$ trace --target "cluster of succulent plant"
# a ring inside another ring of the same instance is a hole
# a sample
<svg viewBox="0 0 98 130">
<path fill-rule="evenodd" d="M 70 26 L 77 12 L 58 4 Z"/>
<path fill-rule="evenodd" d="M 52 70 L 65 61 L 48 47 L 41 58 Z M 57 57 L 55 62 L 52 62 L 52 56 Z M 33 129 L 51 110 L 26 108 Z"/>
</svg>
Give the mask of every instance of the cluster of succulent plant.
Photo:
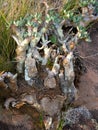
<svg viewBox="0 0 98 130">
<path fill-rule="evenodd" d="M 25 79 L 29 85 L 33 86 L 34 83 L 37 78 L 39 72 L 38 71 L 38 66 L 43 66 L 45 71 L 47 75 L 44 79 L 43 84 L 44 87 L 49 89 L 56 88 L 57 84 L 56 79 L 57 76 L 60 80 L 60 83 L 61 89 L 64 94 L 67 95 L 67 91 L 69 93 L 73 93 L 74 96 L 74 89 L 75 89 L 73 81 L 74 81 L 74 76 L 73 57 L 74 59 L 73 52 L 74 48 L 77 41 L 77 34 L 73 34 L 71 33 L 72 29 L 71 28 L 65 36 L 62 28 L 65 23 L 64 19 L 57 13 L 53 10 L 49 10 L 48 4 L 44 1 L 42 3 L 46 6 L 45 14 L 40 15 L 40 14 L 31 15 L 27 15 L 23 18 L 22 18 L 17 21 L 13 21 L 11 25 L 11 29 L 13 30 L 13 34 L 12 36 L 14 40 L 15 40 L 17 44 L 16 53 L 17 69 L 18 73 L 22 73 L 23 74 Z M 2 81 L 2 76 L 1 75 L 2 84 L 3 82 L 5 87 L 5 80 L 4 80 L 6 77 L 11 78 L 6 75 Z M 51 63 L 52 64 L 50 68 L 49 64 L 49 59 Z M 65 99 L 66 96 L 63 98 Z"/>
<path fill-rule="evenodd" d="M 48 88 L 51 88 L 51 83 L 52 85 L 53 83 L 52 88 L 56 87 L 56 83 L 55 76 L 59 76 L 61 88 L 63 93 L 69 93 L 73 91 L 73 93 L 77 93 L 74 84 L 74 61 L 73 63 L 74 57 L 73 53 L 79 38 L 87 38 L 87 32 L 85 31 L 85 27 L 92 21 L 96 19 L 98 19 L 98 16 L 94 16 L 93 14 L 94 10 L 94 1 L 89 1 L 89 5 L 85 0 L 83 1 L 80 0 L 80 3 L 75 0 L 75 3 L 71 4 L 70 5 L 71 0 L 66 3 L 61 15 L 54 10 L 50 10 L 48 5 L 46 1 L 42 2 L 46 8 L 46 9 L 44 13 L 45 14 L 35 13 L 35 15 L 27 15 L 23 18 L 21 18 L 17 21 L 14 21 L 11 25 L 11 27 L 13 31 L 13 36 L 12 34 L 13 39 L 17 42 L 16 56 L 17 66 L 17 71 L 24 74 L 25 79 L 28 83 L 28 84 L 32 86 L 35 81 L 38 74 L 38 70 L 37 65 L 45 66 L 45 70 L 47 74 L 47 76 L 44 80 L 43 86 L 48 86 Z M 66 27 L 71 27 L 65 35 L 65 33 L 63 29 L 64 25 Z M 76 28 L 76 33 L 73 33 L 73 28 Z M 50 61 L 51 67 L 48 66 L 48 65 Z"/>
</svg>

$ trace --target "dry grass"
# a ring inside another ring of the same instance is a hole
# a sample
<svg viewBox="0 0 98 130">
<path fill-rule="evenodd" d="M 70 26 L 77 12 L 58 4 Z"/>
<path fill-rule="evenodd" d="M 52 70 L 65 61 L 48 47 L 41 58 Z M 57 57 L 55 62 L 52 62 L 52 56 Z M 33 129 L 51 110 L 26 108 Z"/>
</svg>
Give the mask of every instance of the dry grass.
<svg viewBox="0 0 98 130">
<path fill-rule="evenodd" d="M 13 20 L 15 20 L 19 18 L 19 17 L 23 17 L 24 15 L 28 13 L 30 14 L 30 13 L 34 14 L 35 12 L 39 12 L 41 13 L 44 9 L 43 4 L 42 6 L 41 1 L 44 1 L 42 0 L 1 0 L 0 3 L 0 12 L 2 12 L 5 16 L 8 21 Z M 64 4 L 67 0 L 47 0 L 47 2 L 49 6 L 51 9 L 53 8 L 61 10 Z"/>
</svg>

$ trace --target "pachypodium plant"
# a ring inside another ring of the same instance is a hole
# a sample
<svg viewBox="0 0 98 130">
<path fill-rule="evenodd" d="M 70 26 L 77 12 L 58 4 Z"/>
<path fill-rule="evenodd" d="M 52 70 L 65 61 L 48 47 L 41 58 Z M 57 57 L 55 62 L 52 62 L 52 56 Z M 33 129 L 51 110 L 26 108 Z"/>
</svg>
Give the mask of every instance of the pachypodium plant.
<svg viewBox="0 0 98 130">
<path fill-rule="evenodd" d="M 89 0 L 78 1 L 76 0 L 70 0 L 68 1 L 67 1 L 61 13 L 57 13 L 54 8 L 54 10 L 50 10 L 48 5 L 46 1 L 42 2 L 46 8 L 44 16 L 40 14 L 36 13 L 33 15 L 27 15 L 23 18 L 21 18 L 17 21 L 14 21 L 11 26 L 13 33 L 12 38 L 16 41 L 17 45 L 16 54 L 17 54 L 16 58 L 17 62 L 17 69 L 18 73 L 23 73 L 26 81 L 28 82 L 28 84 L 32 86 L 36 80 L 39 72 L 38 71 L 38 66 L 44 66 L 45 72 L 46 70 L 47 75 L 43 82 L 43 86 L 46 87 L 51 88 L 55 88 L 56 86 L 56 78 L 54 77 L 59 77 L 60 85 L 62 92 L 66 95 L 71 94 L 75 96 L 76 92 L 77 92 L 74 85 L 74 76 L 75 78 L 74 69 L 74 57 L 73 53 L 75 49 L 75 47 L 78 41 L 78 39 L 83 38 L 87 38 L 88 35 L 86 30 L 86 26 L 91 22 L 94 20 L 98 19 L 98 17 L 93 14 L 95 9 L 93 5 L 95 4 L 95 1 Z M 63 29 L 64 25 L 66 27 L 71 27 L 66 34 Z M 73 33 L 73 28 L 76 28 L 76 33 Z M 49 67 L 49 62 L 51 62 L 51 67 Z"/>
</svg>

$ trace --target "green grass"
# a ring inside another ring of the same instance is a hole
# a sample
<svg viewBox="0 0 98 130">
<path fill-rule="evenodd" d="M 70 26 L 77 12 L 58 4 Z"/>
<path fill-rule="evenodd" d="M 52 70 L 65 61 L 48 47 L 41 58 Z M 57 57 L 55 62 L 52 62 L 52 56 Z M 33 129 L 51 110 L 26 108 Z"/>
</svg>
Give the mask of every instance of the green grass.
<svg viewBox="0 0 98 130">
<path fill-rule="evenodd" d="M 59 125 L 57 129 L 58 130 L 62 130 L 64 126 L 64 120 L 61 119 L 59 123 Z"/>
<path fill-rule="evenodd" d="M 12 69 L 14 64 L 13 63 L 12 61 L 16 59 L 14 59 L 15 55 L 15 45 L 16 45 L 12 38 L 11 39 L 11 34 L 10 29 L 9 31 L 6 27 L 6 23 L 7 24 L 4 18 L 1 16 L 0 19 L 0 71 L 11 71 L 11 69 Z"/>
</svg>

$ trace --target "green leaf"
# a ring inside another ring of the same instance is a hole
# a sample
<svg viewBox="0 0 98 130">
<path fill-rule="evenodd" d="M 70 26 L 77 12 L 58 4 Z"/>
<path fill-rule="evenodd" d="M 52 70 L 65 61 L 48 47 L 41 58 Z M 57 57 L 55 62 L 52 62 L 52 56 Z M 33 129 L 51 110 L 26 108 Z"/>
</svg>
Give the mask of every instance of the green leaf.
<svg viewBox="0 0 98 130">
<path fill-rule="evenodd" d="M 52 35 L 50 38 L 51 42 L 55 44 L 57 41 L 57 39 L 55 35 Z"/>
</svg>

